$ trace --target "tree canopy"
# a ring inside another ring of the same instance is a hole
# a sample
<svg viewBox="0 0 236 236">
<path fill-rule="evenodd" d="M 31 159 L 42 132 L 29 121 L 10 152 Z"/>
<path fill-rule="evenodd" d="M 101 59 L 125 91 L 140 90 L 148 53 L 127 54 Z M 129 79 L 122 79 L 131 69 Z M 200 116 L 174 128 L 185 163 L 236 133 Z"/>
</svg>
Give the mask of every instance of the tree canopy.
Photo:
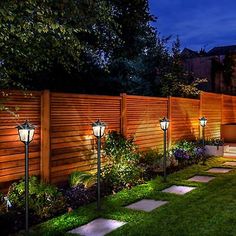
<svg viewBox="0 0 236 236">
<path fill-rule="evenodd" d="M 176 61 L 177 53 L 170 54 L 166 46 L 166 39 L 161 37 L 151 23 L 157 19 L 150 14 L 148 0 L 126 0 L 122 1 L 114 0 L 24 0 L 5 0 L 0 3 L 0 87 L 22 87 L 33 89 L 43 89 L 47 88 L 59 91 L 69 91 L 83 93 L 117 94 L 121 92 L 126 92 L 131 94 L 158 95 L 166 95 L 171 92 L 168 88 L 178 85 L 172 83 L 174 79 L 182 84 L 183 72 Z"/>
</svg>

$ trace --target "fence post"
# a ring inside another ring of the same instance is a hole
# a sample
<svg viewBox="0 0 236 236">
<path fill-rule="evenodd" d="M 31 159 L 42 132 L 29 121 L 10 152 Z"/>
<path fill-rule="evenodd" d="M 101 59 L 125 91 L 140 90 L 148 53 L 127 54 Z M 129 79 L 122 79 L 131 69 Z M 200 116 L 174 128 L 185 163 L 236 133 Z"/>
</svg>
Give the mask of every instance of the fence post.
<svg viewBox="0 0 236 236">
<path fill-rule="evenodd" d="M 202 111 L 203 101 L 203 91 L 201 91 L 200 94 L 200 98 L 199 113 L 199 117 L 200 119 L 203 115 Z M 199 139 L 203 138 L 202 137 L 202 133 L 201 135 L 202 132 L 201 131 L 202 129 L 200 125 L 198 123 L 199 131 Z"/>
<path fill-rule="evenodd" d="M 50 91 L 45 89 L 42 93 L 41 98 L 41 144 L 40 163 L 40 171 L 41 181 L 46 182 L 46 183 L 50 182 Z"/>
<path fill-rule="evenodd" d="M 168 118 L 170 121 L 170 122 L 167 135 L 168 135 L 168 148 L 169 150 L 172 144 L 172 121 L 173 123 L 172 118 L 172 97 L 170 96 L 169 95 L 168 100 L 167 107 L 168 105 L 167 114 Z"/>
<path fill-rule="evenodd" d="M 127 134 L 127 95 L 126 93 L 122 93 L 120 94 L 121 98 L 121 132 L 126 138 Z"/>
<path fill-rule="evenodd" d="M 224 111 L 223 113 L 224 105 L 224 96 L 225 95 L 221 94 L 221 115 L 220 130 L 220 137 L 222 140 L 222 125 L 224 124 L 223 120 L 224 122 Z"/>
</svg>

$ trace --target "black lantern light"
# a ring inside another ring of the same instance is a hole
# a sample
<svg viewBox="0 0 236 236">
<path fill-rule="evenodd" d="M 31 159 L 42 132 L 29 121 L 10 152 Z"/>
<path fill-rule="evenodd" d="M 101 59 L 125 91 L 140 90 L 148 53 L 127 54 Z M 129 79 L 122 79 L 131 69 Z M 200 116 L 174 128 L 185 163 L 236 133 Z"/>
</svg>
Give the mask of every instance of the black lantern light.
<svg viewBox="0 0 236 236">
<path fill-rule="evenodd" d="M 95 137 L 96 137 L 98 141 L 97 150 L 97 208 L 99 211 L 101 207 L 100 202 L 100 180 L 101 162 L 101 136 L 102 138 L 105 132 L 106 125 L 105 123 L 100 121 L 100 120 L 95 121 L 97 122 L 92 123 L 93 133 Z"/>
<path fill-rule="evenodd" d="M 160 126 L 161 128 L 164 132 L 164 157 L 163 161 L 164 177 L 164 182 L 166 182 L 166 157 L 167 159 L 166 154 L 166 148 L 167 144 L 166 146 L 167 140 L 166 141 L 167 137 L 167 133 L 166 135 L 169 125 L 170 121 L 165 117 L 164 118 L 160 120 Z"/>
<path fill-rule="evenodd" d="M 26 120 L 23 124 L 17 126 L 19 137 L 20 141 L 24 143 L 25 145 L 25 228 L 26 234 L 28 234 L 29 224 L 28 226 L 29 210 L 29 168 L 29 144 L 33 139 L 35 130 L 35 126 L 30 123 Z"/>
</svg>

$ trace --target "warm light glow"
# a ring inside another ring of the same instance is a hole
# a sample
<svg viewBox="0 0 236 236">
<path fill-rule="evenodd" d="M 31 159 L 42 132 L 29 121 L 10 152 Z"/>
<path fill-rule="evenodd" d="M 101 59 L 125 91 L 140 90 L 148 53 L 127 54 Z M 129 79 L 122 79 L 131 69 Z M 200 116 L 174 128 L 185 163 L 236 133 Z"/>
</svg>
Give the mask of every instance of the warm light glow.
<svg viewBox="0 0 236 236">
<path fill-rule="evenodd" d="M 94 137 L 95 135 L 98 139 L 100 136 L 100 138 L 104 135 L 105 131 L 106 125 L 105 123 L 100 121 L 101 120 L 98 120 L 92 124 L 93 131 Z"/>
<path fill-rule="evenodd" d="M 160 126 L 163 131 L 166 131 L 168 129 L 170 121 L 165 117 L 164 118 L 160 120 Z"/>
<path fill-rule="evenodd" d="M 35 128 L 35 126 L 31 124 L 27 121 L 24 121 L 26 122 L 22 124 L 18 126 L 17 126 L 19 137 L 21 142 L 25 143 L 29 143 L 33 140 Z"/>
<path fill-rule="evenodd" d="M 207 119 L 204 117 L 203 117 L 199 119 L 200 125 L 203 127 L 205 127 L 207 122 Z"/>
</svg>

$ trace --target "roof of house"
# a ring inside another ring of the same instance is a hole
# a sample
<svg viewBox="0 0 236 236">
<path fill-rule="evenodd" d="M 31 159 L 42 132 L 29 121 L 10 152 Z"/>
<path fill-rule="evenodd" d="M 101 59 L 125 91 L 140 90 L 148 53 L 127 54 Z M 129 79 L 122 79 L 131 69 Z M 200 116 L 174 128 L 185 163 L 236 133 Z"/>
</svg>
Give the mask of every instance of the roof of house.
<svg viewBox="0 0 236 236">
<path fill-rule="evenodd" d="M 185 58 L 189 58 L 198 57 L 199 55 L 199 53 L 188 48 L 184 48 L 181 53 L 181 57 Z"/>
<path fill-rule="evenodd" d="M 229 45 L 231 46 L 227 46 L 215 47 L 208 51 L 207 55 L 211 56 L 216 55 L 225 55 L 229 53 L 236 52 L 236 45 Z"/>
</svg>

